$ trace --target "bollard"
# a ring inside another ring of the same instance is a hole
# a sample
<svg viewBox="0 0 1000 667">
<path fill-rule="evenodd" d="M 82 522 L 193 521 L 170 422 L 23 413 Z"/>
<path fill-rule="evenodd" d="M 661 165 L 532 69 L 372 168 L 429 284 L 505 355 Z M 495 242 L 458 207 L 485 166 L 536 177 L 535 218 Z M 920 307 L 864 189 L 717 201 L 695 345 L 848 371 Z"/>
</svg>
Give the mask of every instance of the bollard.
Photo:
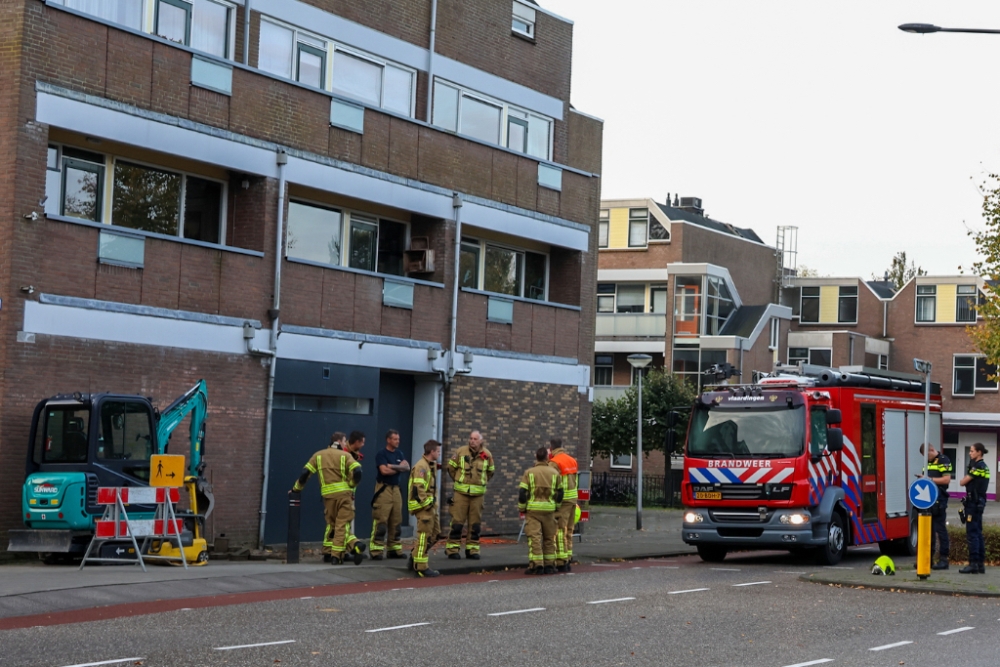
<svg viewBox="0 0 1000 667">
<path fill-rule="evenodd" d="M 297 492 L 291 492 L 289 496 L 287 547 L 286 562 L 290 564 L 298 564 L 300 553 L 300 516 L 301 494 Z"/>
<path fill-rule="evenodd" d="M 931 517 L 929 513 L 925 512 L 921 512 L 918 517 L 917 571 L 918 578 L 924 580 L 928 578 L 930 574 L 931 546 Z"/>
</svg>

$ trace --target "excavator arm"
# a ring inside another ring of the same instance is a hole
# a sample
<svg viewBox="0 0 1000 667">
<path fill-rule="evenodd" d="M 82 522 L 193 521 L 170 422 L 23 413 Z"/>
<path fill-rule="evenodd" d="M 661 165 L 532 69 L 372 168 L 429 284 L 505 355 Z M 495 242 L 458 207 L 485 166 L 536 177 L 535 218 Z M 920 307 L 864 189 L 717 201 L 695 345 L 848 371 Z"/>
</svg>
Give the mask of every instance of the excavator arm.
<svg viewBox="0 0 1000 667">
<path fill-rule="evenodd" d="M 159 454 L 165 454 L 173 432 L 187 416 L 191 415 L 190 428 L 189 474 L 195 484 L 198 496 L 197 501 L 197 509 L 205 519 L 210 515 L 214 507 L 214 497 L 211 484 L 201 476 L 205 466 L 204 453 L 205 424 L 207 415 L 208 394 L 206 382 L 202 379 L 160 413 L 157 425 L 157 446 Z"/>
</svg>

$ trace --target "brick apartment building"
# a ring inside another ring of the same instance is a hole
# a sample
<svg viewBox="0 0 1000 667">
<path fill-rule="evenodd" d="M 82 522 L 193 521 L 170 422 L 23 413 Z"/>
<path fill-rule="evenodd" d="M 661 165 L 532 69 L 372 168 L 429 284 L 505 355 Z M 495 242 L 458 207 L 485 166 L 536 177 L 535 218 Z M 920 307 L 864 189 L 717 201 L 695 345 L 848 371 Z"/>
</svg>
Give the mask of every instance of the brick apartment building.
<svg viewBox="0 0 1000 667">
<path fill-rule="evenodd" d="M 741 229 L 705 216 L 701 200 L 692 197 L 661 204 L 651 199 L 602 200 L 599 224 L 599 241 L 594 386 L 595 399 L 619 396 L 634 380 L 634 371 L 626 359 L 632 353 L 647 353 L 653 357 L 650 367 L 666 367 L 686 378 L 694 387 L 701 387 L 704 370 L 714 365 L 729 362 L 742 374 L 735 381 L 750 381 L 754 371 L 770 372 L 787 340 L 791 309 L 777 303 L 775 283 L 780 253 L 749 229 Z M 610 460 L 594 459 L 593 471 L 635 470 L 634 456 L 623 456 Z M 663 474 L 663 454 L 652 452 L 644 463 L 644 474 Z"/>
<path fill-rule="evenodd" d="M 20 495 L 33 406 L 55 393 L 111 391 L 151 396 L 160 408 L 203 377 L 210 393 L 206 454 L 217 503 L 208 536 L 227 536 L 234 545 L 284 542 L 286 491 L 311 453 L 326 445 L 332 430 L 367 432 L 366 453 L 373 458 L 388 428 L 399 430 L 412 461 L 428 437 L 443 440 L 445 457 L 478 427 L 498 460 L 487 502 L 486 531 L 517 531 L 516 480 L 540 442 L 560 436 L 580 458 L 588 458 L 593 343 L 602 122 L 570 107 L 572 23 L 526 0 L 14 0 L 0 8 L 0 214 L 4 240 L 0 254 L 0 545 L 6 530 L 20 525 Z M 304 503 L 303 539 L 318 540 L 323 527 L 317 485 L 310 484 Z M 357 533 L 367 538 L 374 473 L 368 471 L 358 498 Z M 178 434 L 173 451 L 187 448 Z"/>
<path fill-rule="evenodd" d="M 960 275 L 956 276 L 921 276 L 910 280 L 898 292 L 891 283 L 850 278 L 822 277 L 797 278 L 782 294 L 782 302 L 794 310 L 793 323 L 786 348 L 781 349 L 788 363 L 807 363 L 851 369 L 873 368 L 914 377 L 913 358 L 932 361 L 932 381 L 941 384 L 943 408 L 943 443 L 937 443 L 956 465 L 950 492 L 962 494 L 958 481 L 965 473 L 970 445 L 981 441 L 990 452 L 985 459 L 992 470 L 997 470 L 997 447 L 1000 430 L 1000 394 L 997 383 L 988 378 L 997 371 L 977 352 L 965 329 L 977 324 L 976 304 L 985 285 L 981 277 Z M 922 420 L 907 438 L 922 440 Z M 994 499 L 996 480 L 991 479 L 988 496 Z M 933 417 L 931 433 L 937 433 L 937 419 Z"/>
</svg>

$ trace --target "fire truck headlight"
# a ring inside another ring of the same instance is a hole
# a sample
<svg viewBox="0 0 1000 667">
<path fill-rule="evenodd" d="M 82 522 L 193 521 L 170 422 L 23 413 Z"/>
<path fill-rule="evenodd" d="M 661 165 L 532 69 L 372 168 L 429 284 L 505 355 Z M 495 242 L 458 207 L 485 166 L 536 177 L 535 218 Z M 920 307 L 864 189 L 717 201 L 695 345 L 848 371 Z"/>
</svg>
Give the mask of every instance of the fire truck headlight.
<svg viewBox="0 0 1000 667">
<path fill-rule="evenodd" d="M 797 512 L 782 515 L 779 520 L 781 524 L 802 525 L 807 524 L 810 520 L 810 515 L 807 513 Z"/>
<path fill-rule="evenodd" d="M 685 513 L 684 518 L 684 523 L 699 523 L 704 521 L 703 516 L 699 513 L 690 511 Z"/>
</svg>

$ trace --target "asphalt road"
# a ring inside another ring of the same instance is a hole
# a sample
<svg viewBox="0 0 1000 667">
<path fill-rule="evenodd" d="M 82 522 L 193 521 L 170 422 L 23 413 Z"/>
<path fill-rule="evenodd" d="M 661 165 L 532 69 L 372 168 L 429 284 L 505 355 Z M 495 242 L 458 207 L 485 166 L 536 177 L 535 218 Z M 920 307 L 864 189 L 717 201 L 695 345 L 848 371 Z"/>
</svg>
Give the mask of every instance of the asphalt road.
<svg viewBox="0 0 1000 667">
<path fill-rule="evenodd" d="M 888 666 L 997 665 L 998 659 L 995 635 L 1000 626 L 1000 600 L 890 593 L 822 586 L 798 580 L 810 565 L 786 555 L 736 555 L 717 565 L 703 563 L 695 557 L 593 565 L 567 576 L 530 577 L 514 572 L 471 578 L 441 577 L 428 587 L 413 586 L 413 579 L 400 580 L 394 588 L 374 592 L 186 610 L 108 620 L 0 632 L 0 666 L 57 667 L 108 664 L 154 667 L 316 665 L 342 667 L 492 665 L 723 665 L 800 666 L 826 664 Z M 840 567 L 867 568 L 878 552 L 854 549 Z"/>
</svg>

